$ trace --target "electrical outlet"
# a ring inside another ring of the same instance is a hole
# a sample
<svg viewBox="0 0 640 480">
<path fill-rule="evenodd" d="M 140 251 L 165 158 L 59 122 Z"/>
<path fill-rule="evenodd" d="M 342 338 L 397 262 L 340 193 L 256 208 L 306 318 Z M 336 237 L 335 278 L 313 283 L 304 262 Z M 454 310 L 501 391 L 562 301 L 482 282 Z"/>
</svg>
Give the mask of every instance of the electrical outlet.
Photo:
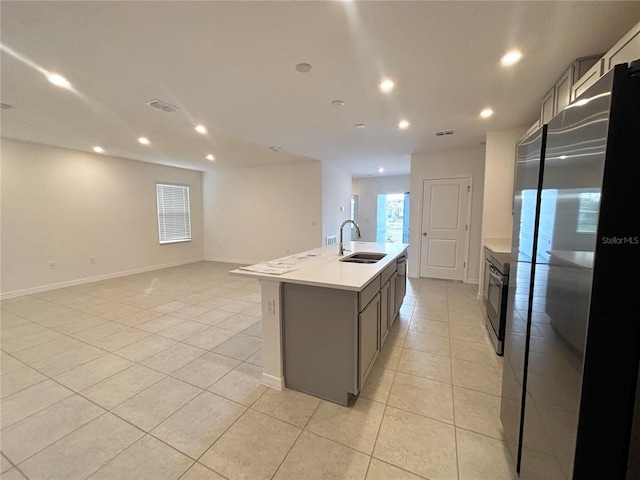
<svg viewBox="0 0 640 480">
<path fill-rule="evenodd" d="M 267 312 L 270 314 L 274 314 L 274 300 L 271 300 L 267 301 Z"/>
<path fill-rule="evenodd" d="M 96 262 L 96 258 L 94 257 L 90 257 L 89 260 L 90 264 L 95 264 Z"/>
<path fill-rule="evenodd" d="M 50 270 L 54 270 L 56 267 L 56 263 L 52 261 L 51 260 L 48 264 Z"/>
</svg>

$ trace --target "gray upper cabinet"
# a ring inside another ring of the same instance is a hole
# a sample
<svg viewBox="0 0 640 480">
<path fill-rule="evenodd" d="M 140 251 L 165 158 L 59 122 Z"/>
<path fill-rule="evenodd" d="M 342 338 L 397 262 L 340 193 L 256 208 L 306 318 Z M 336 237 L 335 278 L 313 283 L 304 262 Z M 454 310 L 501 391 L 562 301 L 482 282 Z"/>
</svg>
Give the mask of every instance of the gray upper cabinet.
<svg viewBox="0 0 640 480">
<path fill-rule="evenodd" d="M 603 74 L 617 64 L 630 62 L 634 60 L 640 59 L 640 23 L 638 23 L 615 45 L 603 56 L 604 66 Z"/>
<path fill-rule="evenodd" d="M 573 66 L 572 64 L 559 79 L 554 87 L 555 92 L 554 97 L 554 106 L 553 111 L 554 115 L 563 110 L 571 101 L 571 91 L 573 76 Z"/>
<path fill-rule="evenodd" d="M 541 110 L 541 120 L 543 124 L 548 123 L 555 114 L 554 110 L 555 100 L 555 86 L 546 94 L 542 101 Z"/>
<path fill-rule="evenodd" d="M 602 55 L 594 55 L 576 59 L 558 80 L 554 86 L 542 99 L 540 119 L 525 132 L 525 138 L 532 134 L 541 125 L 549 122 L 556 114 L 560 112 L 591 86 L 605 73 L 617 64 L 630 62 L 640 58 L 640 22 L 628 32 L 606 53 Z"/>
<path fill-rule="evenodd" d="M 599 60 L 589 69 L 580 77 L 578 78 L 572 87 L 571 101 L 575 100 L 579 96 L 585 91 L 599 79 L 603 72 L 603 64 L 602 60 Z"/>
</svg>

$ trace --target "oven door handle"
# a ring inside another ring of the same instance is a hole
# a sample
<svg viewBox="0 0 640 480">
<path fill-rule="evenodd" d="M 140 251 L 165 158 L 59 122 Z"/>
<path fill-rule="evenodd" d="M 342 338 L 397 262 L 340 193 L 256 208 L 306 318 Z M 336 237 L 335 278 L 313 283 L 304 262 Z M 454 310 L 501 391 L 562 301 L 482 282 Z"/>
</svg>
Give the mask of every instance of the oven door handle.
<svg viewBox="0 0 640 480">
<path fill-rule="evenodd" d="M 504 281 L 503 277 L 497 270 L 493 265 L 490 265 L 490 274 L 499 284 L 503 285 Z"/>
</svg>

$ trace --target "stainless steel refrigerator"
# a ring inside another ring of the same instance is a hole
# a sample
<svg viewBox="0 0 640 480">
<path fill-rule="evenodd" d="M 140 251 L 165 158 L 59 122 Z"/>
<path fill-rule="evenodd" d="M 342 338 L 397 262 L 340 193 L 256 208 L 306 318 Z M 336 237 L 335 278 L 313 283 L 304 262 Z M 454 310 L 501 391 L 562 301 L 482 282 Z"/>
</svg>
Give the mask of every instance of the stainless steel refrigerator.
<svg viewBox="0 0 640 480">
<path fill-rule="evenodd" d="M 640 413 L 635 405 L 640 359 L 640 276 L 640 71 L 623 64 L 614 68 L 539 131 L 518 146 L 514 206 L 514 224 L 501 409 L 504 433 L 521 478 L 533 479 L 592 478 L 623 479 L 640 478 L 637 467 L 640 450 L 637 429 Z"/>
</svg>

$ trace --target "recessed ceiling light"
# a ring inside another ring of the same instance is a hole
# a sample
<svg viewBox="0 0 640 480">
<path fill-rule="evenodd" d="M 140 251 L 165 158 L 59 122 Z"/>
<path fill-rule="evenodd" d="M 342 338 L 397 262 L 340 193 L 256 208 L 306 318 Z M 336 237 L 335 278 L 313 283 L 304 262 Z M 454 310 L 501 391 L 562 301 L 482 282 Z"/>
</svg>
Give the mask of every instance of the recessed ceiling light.
<svg viewBox="0 0 640 480">
<path fill-rule="evenodd" d="M 104 153 L 104 149 L 102 147 L 98 146 L 94 146 L 93 149 L 94 152 L 99 153 Z"/>
<path fill-rule="evenodd" d="M 362 129 L 366 127 L 366 125 L 362 123 L 357 123 L 359 124 L 355 124 L 355 128 L 360 129 Z"/>
<path fill-rule="evenodd" d="M 312 68 L 312 66 L 310 64 L 306 63 L 300 63 L 295 66 L 295 68 L 296 70 L 301 73 L 308 73 Z"/>
<path fill-rule="evenodd" d="M 502 65 L 507 66 L 513 65 L 514 64 L 518 62 L 522 57 L 522 52 L 518 50 L 513 50 L 508 52 L 503 56 L 502 56 L 500 62 L 501 60 Z"/>
<path fill-rule="evenodd" d="M 382 92 L 387 93 L 394 89 L 394 84 L 393 80 L 389 79 L 385 79 L 380 83 L 379 87 Z"/>
<path fill-rule="evenodd" d="M 198 133 L 205 134 L 207 133 L 207 130 L 205 126 L 203 125 L 197 125 L 195 128 L 195 129 Z"/>
<path fill-rule="evenodd" d="M 384 169 L 385 168 L 382 167 L 378 168 L 378 172 L 381 173 L 385 172 L 384 171 Z"/>
<path fill-rule="evenodd" d="M 150 143 L 149 139 L 145 137 L 139 137 L 138 140 L 139 143 L 145 145 L 149 145 Z"/>
<path fill-rule="evenodd" d="M 480 116 L 483 118 L 488 118 L 492 116 L 494 112 L 492 109 L 488 108 L 486 109 L 485 109 L 480 112 Z"/>
<path fill-rule="evenodd" d="M 71 85 L 67 79 L 60 75 L 55 73 L 47 73 L 47 77 L 50 82 L 55 85 L 59 87 L 68 89 L 72 86 Z"/>
<path fill-rule="evenodd" d="M 284 150 L 280 147 L 276 146 L 270 146 L 269 149 L 275 152 L 281 152 Z"/>
<path fill-rule="evenodd" d="M 331 105 L 336 107 L 340 107 L 344 106 L 345 102 L 341 100 L 333 100 L 331 103 Z"/>
<path fill-rule="evenodd" d="M 405 129 L 409 127 L 410 125 L 410 123 L 406 120 L 403 119 L 398 123 L 398 127 L 401 129 Z"/>
<path fill-rule="evenodd" d="M 213 154 L 209 154 L 206 156 L 207 160 L 211 161 L 215 161 L 215 157 L 216 158 Z"/>
</svg>

